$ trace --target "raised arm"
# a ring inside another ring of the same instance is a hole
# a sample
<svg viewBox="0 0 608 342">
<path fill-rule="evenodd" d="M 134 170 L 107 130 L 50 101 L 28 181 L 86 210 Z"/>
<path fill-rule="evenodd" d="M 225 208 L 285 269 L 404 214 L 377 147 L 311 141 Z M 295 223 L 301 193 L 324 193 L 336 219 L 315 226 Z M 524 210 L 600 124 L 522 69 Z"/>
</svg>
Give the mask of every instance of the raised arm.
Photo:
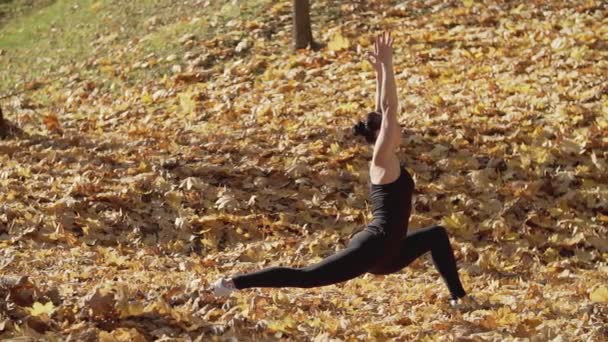
<svg viewBox="0 0 608 342">
<path fill-rule="evenodd" d="M 394 151 L 401 141 L 401 131 L 396 116 L 399 107 L 397 96 L 392 59 L 392 46 L 393 40 L 390 36 L 390 33 L 385 32 L 380 36 L 376 38 L 376 43 L 378 47 L 377 58 L 381 64 L 382 68 L 381 96 L 382 122 L 374 148 L 372 164 L 378 167 L 387 169 L 387 174 L 392 172 L 395 164 L 398 169 L 399 162 Z M 389 166 L 392 170 L 388 170 Z"/>
<path fill-rule="evenodd" d="M 374 41 L 374 52 L 370 51 L 368 54 L 368 60 L 373 67 L 375 72 L 376 78 L 375 108 L 375 112 L 380 113 L 382 112 L 381 98 L 382 94 L 382 80 L 383 71 L 382 64 L 378 57 L 378 41 L 377 37 Z"/>
<path fill-rule="evenodd" d="M 382 109 L 381 103 L 382 85 L 383 70 L 381 65 L 379 69 L 376 73 L 376 85 L 375 106 L 375 110 L 377 113 L 381 113 Z"/>
</svg>

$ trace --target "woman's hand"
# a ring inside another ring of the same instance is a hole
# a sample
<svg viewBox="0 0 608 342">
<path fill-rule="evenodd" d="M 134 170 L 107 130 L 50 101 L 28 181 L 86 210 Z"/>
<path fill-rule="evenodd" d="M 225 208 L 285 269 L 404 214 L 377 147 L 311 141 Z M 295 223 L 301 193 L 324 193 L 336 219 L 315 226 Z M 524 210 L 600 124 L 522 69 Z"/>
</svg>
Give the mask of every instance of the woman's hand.
<svg viewBox="0 0 608 342">
<path fill-rule="evenodd" d="M 378 51 L 378 38 L 377 36 L 374 40 L 374 51 L 369 51 L 367 55 L 367 59 L 374 69 L 377 75 L 381 74 L 382 70 L 381 62 L 379 58 Z"/>
<path fill-rule="evenodd" d="M 388 63 L 392 63 L 393 45 L 394 40 L 391 36 L 391 34 L 389 31 L 385 31 L 380 35 L 376 38 L 375 47 L 376 56 L 380 63 L 386 64 Z"/>
<path fill-rule="evenodd" d="M 392 63 L 392 47 L 394 40 L 391 36 L 389 32 L 383 32 L 382 34 L 375 37 L 374 42 L 374 51 L 368 52 L 367 59 L 373 67 L 377 74 L 382 74 L 382 64 Z"/>
<path fill-rule="evenodd" d="M 382 34 L 375 37 L 374 42 L 374 50 L 369 52 L 367 59 L 374 68 L 376 75 L 376 93 L 375 102 L 376 104 L 375 111 L 381 114 L 382 108 L 381 102 L 384 85 L 383 83 L 385 68 L 392 73 L 392 50 L 393 38 L 391 37 L 389 32 L 383 32 Z"/>
</svg>

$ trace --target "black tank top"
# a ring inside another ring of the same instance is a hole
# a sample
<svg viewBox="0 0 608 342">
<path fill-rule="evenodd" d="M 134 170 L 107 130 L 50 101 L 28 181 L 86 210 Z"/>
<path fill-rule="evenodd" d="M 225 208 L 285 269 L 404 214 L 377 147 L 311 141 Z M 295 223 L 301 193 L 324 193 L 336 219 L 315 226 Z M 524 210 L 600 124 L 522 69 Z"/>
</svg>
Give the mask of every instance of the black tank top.
<svg viewBox="0 0 608 342">
<path fill-rule="evenodd" d="M 400 176 L 393 182 L 385 184 L 371 184 L 370 198 L 371 196 L 373 218 L 365 230 L 393 237 L 401 237 L 406 235 L 407 231 L 409 218 L 411 213 L 412 201 L 412 197 L 415 186 L 413 178 L 405 168 L 400 165 Z"/>
</svg>

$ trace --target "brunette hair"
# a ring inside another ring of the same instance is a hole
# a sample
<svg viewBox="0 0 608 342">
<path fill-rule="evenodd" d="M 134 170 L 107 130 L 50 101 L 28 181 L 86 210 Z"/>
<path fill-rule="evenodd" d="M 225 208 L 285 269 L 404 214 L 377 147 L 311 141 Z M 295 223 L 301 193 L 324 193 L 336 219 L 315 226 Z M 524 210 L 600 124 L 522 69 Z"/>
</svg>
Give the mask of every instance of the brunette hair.
<svg viewBox="0 0 608 342">
<path fill-rule="evenodd" d="M 353 131 L 355 135 L 359 135 L 364 136 L 368 143 L 374 143 L 376 139 L 375 132 L 380 129 L 382 120 L 382 115 L 376 111 L 372 111 L 367 114 L 365 120 L 361 120 L 356 123 L 353 127 Z"/>
</svg>

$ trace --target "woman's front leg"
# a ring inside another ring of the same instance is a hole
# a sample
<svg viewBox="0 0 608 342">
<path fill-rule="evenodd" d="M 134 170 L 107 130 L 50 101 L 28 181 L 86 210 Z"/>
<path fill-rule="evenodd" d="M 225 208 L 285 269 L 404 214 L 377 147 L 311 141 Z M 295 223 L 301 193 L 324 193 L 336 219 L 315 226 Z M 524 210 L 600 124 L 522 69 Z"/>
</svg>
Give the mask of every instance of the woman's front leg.
<svg viewBox="0 0 608 342">
<path fill-rule="evenodd" d="M 237 289 L 256 287 L 295 287 L 306 288 L 324 286 L 347 281 L 365 273 L 375 264 L 382 254 L 382 239 L 373 233 L 362 231 L 353 237 L 346 248 L 326 258 L 315 264 L 302 268 L 296 268 L 280 266 L 276 266 L 250 273 L 238 275 L 232 278 Z"/>
</svg>

